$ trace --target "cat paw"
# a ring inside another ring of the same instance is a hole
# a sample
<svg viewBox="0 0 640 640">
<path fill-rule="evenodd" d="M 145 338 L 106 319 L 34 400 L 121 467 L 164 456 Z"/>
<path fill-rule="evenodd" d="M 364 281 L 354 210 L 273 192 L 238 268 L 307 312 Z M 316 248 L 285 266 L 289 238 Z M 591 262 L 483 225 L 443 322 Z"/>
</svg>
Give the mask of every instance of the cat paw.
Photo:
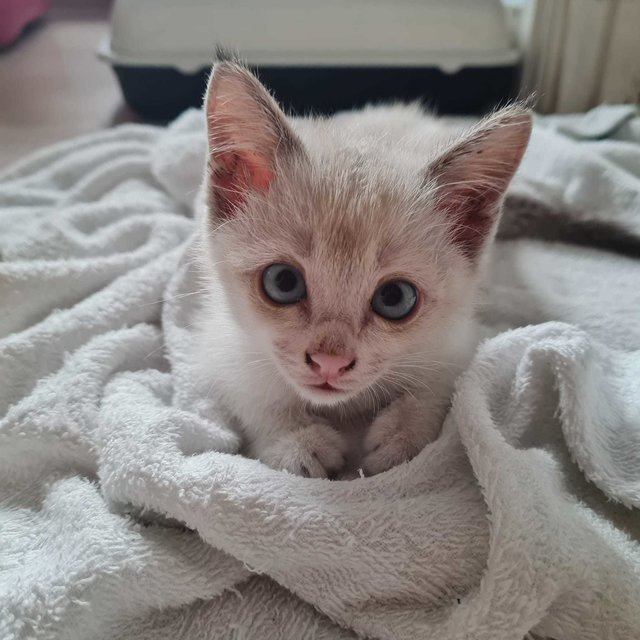
<svg viewBox="0 0 640 640">
<path fill-rule="evenodd" d="M 361 465 L 364 473 L 368 476 L 378 474 L 413 458 L 423 449 L 425 445 L 436 437 L 439 430 L 439 424 L 436 429 L 430 428 L 424 405 L 412 397 L 402 397 L 395 401 L 375 418 L 369 429 L 364 442 L 364 458 Z"/>
<path fill-rule="evenodd" d="M 259 457 L 264 462 L 273 468 L 285 470 L 300 476 L 318 478 L 333 478 L 345 467 L 348 443 L 345 437 L 329 425 L 321 423 L 315 423 L 282 436 L 265 450 Z"/>
</svg>

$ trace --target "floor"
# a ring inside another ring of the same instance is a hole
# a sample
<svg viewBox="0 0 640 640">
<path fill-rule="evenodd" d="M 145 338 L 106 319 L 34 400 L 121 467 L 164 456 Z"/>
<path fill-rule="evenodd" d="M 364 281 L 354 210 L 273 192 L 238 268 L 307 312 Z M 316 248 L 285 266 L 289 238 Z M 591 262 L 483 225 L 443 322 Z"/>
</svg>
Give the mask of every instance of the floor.
<svg viewBox="0 0 640 640">
<path fill-rule="evenodd" d="M 97 57 L 96 51 L 100 42 L 108 33 L 109 0 L 57 0 L 45 18 L 28 29 L 14 45 L 0 53 L 0 168 L 43 146 L 135 118 L 123 104 L 116 79 L 109 67 Z"/>
</svg>

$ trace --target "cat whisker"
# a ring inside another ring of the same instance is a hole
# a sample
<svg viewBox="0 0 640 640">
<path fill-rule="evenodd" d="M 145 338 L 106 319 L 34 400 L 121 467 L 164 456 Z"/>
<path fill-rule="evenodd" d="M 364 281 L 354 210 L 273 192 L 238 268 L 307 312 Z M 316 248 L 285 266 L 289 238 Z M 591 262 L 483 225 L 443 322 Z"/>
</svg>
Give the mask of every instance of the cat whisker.
<svg viewBox="0 0 640 640">
<path fill-rule="evenodd" d="M 425 381 L 415 377 L 399 373 L 394 371 L 386 374 L 385 378 L 392 383 L 397 383 L 401 386 L 405 386 L 406 391 L 406 385 L 423 388 L 430 392 L 434 397 L 438 397 L 435 392 Z"/>
<path fill-rule="evenodd" d="M 136 307 L 136 309 L 159 304 L 162 304 L 176 300 L 188 297 L 195 295 L 206 293 L 206 289 L 186 293 L 178 294 L 165 298 L 142 304 Z"/>
<path fill-rule="evenodd" d="M 260 363 L 270 363 L 271 361 L 267 358 L 262 358 L 264 359 L 260 359 L 247 362 L 245 364 L 248 366 Z"/>
<path fill-rule="evenodd" d="M 380 398 L 377 392 L 379 388 L 378 382 L 377 382 L 367 388 L 370 390 L 373 402 L 373 407 L 376 414 L 379 412 L 382 405 Z"/>
<path fill-rule="evenodd" d="M 399 363 L 395 365 L 394 370 L 398 370 L 402 371 L 406 369 L 413 370 L 410 372 L 423 372 L 426 374 L 436 374 L 444 372 L 449 373 L 457 373 L 459 368 L 455 366 L 449 366 L 439 363 L 431 366 L 422 364 Z"/>
</svg>

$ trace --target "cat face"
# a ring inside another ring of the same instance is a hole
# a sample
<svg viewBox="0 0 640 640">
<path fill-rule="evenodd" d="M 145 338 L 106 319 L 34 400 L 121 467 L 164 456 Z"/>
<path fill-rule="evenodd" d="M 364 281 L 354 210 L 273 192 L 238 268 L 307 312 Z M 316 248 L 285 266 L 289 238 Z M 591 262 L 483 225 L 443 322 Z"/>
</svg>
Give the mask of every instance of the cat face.
<svg viewBox="0 0 640 640">
<path fill-rule="evenodd" d="M 254 346 L 271 359 L 283 377 L 303 397 L 316 404 L 335 404 L 361 394 L 381 395 L 388 386 L 407 387 L 419 379 L 418 370 L 438 363 L 445 344 L 461 340 L 473 303 L 478 262 L 494 231 L 502 194 L 521 157 L 529 132 L 529 116 L 521 111 L 508 112 L 506 123 L 494 120 L 440 153 L 417 135 L 381 142 L 375 127 L 366 131 L 358 120 L 288 121 L 261 85 L 243 67 L 223 62 L 212 75 L 207 102 L 211 161 L 208 179 L 209 216 L 204 230 L 229 307 Z M 500 143 L 507 144 L 506 150 L 494 149 Z"/>
<path fill-rule="evenodd" d="M 299 171 L 289 166 L 288 180 L 272 185 L 269 194 L 249 201 L 243 213 L 214 233 L 216 258 L 225 293 L 236 319 L 275 362 L 284 377 L 306 398 L 315 402 L 331 403 L 346 399 L 385 380 L 401 386 L 412 379 L 411 365 L 416 366 L 455 324 L 470 306 L 472 277 L 463 258 L 449 250 L 445 230 L 428 224 L 409 202 L 402 202 L 379 188 L 367 198 L 355 192 L 338 206 L 330 196 L 335 186 L 333 171 Z M 406 365 L 404 374 L 393 370 L 400 362 Z M 334 356 L 327 362 L 323 355 Z"/>
</svg>

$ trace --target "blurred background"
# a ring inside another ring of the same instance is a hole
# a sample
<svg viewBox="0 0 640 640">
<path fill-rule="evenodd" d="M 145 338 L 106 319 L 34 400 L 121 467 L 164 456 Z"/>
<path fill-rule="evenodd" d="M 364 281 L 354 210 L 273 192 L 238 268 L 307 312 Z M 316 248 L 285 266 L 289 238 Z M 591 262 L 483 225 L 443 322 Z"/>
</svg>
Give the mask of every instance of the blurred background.
<svg viewBox="0 0 640 640">
<path fill-rule="evenodd" d="M 517 96 L 534 96 L 536 110 L 545 113 L 583 112 L 601 103 L 638 103 L 640 93 L 640 0 L 180 0 L 0 0 L 0 168 L 43 145 L 126 121 L 167 121 L 189 106 L 199 106 L 216 45 L 238 51 L 292 113 L 325 113 L 388 99 L 418 99 L 443 114 L 478 115 Z"/>
</svg>

